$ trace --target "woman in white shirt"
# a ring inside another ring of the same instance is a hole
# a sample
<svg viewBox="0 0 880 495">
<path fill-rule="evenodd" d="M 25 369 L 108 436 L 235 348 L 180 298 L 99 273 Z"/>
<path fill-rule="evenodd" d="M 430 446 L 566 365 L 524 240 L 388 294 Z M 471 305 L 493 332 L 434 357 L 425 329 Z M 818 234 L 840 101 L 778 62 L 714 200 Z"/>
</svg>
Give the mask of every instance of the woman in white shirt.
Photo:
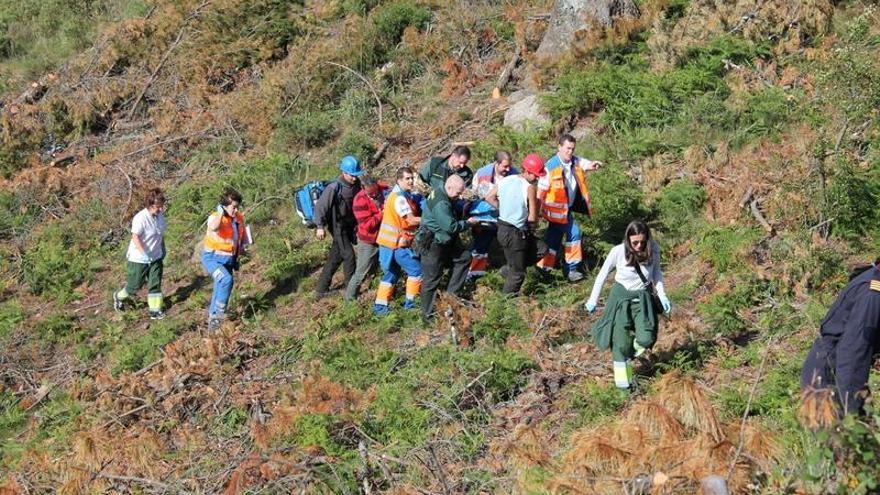
<svg viewBox="0 0 880 495">
<path fill-rule="evenodd" d="M 665 291 L 660 264 L 661 257 L 659 244 L 651 239 L 649 227 L 642 221 L 636 219 L 627 226 L 623 242 L 611 249 L 595 281 L 589 298 L 585 305 L 588 312 L 595 311 L 601 290 L 610 272 L 615 271 L 614 283 L 608 297 L 603 316 L 592 326 L 591 335 L 600 350 L 612 349 L 615 384 L 618 388 L 629 389 L 632 383 L 631 359 L 641 354 L 655 343 L 659 320 L 659 312 L 670 313 L 671 305 Z M 662 308 L 655 307 L 653 296 L 654 292 Z"/>
<path fill-rule="evenodd" d="M 148 306 L 150 319 L 162 319 L 166 315 L 163 311 L 163 296 L 161 290 L 163 271 L 163 261 L 166 255 L 164 237 L 168 225 L 163 214 L 165 207 L 165 197 L 161 189 L 155 188 L 148 191 L 145 198 L 145 207 L 133 217 L 131 231 L 132 235 L 127 252 L 127 274 L 125 287 L 113 293 L 113 304 L 116 311 L 122 311 L 126 302 L 147 282 L 148 288 Z"/>
</svg>

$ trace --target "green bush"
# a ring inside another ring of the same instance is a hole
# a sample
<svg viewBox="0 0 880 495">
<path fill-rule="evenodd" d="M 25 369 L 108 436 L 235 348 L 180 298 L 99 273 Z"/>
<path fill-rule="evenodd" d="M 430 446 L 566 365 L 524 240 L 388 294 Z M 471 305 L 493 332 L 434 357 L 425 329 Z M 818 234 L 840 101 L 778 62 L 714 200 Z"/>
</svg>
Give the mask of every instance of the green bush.
<svg viewBox="0 0 880 495">
<path fill-rule="evenodd" d="M 839 160 L 829 185 L 828 192 L 829 202 L 827 216 L 834 219 L 832 223 L 832 232 L 837 236 L 844 239 L 861 242 L 866 234 L 880 232 L 880 209 L 877 204 L 880 200 L 880 170 L 876 165 L 866 170 L 860 169 L 845 160 Z"/>
<path fill-rule="evenodd" d="M 313 148 L 320 147 L 337 136 L 338 130 L 338 120 L 333 113 L 326 111 L 307 111 L 280 118 L 276 123 L 275 134 L 273 138 L 279 150 L 294 149 L 302 147 Z"/>
<path fill-rule="evenodd" d="M 32 247 L 23 257 L 24 279 L 32 293 L 49 295 L 64 303 L 74 299 L 73 288 L 91 277 L 90 257 L 100 254 L 77 245 L 77 230 L 68 228 L 65 224 L 49 224 L 36 239 Z"/>
<path fill-rule="evenodd" d="M 739 130 L 737 136 L 737 142 L 744 142 L 756 138 L 767 136 L 773 137 L 779 135 L 794 110 L 793 106 L 788 100 L 788 96 L 783 89 L 773 86 L 755 94 L 748 95 L 744 100 L 738 115 L 738 122 Z"/>
<path fill-rule="evenodd" d="M 360 53 L 356 54 L 356 64 L 363 72 L 383 64 L 392 58 L 393 53 L 400 42 L 405 28 L 412 26 L 419 30 L 424 29 L 433 16 L 431 10 L 426 7 L 419 5 L 412 0 L 396 0 L 379 5 L 369 12 L 366 37 L 367 43 Z"/>
<path fill-rule="evenodd" d="M 588 183 L 592 204 L 593 215 L 591 219 L 581 223 L 585 245 L 596 248 L 601 248 L 603 254 L 612 246 L 621 242 L 627 225 L 634 219 L 644 219 L 648 213 L 643 203 L 643 195 L 637 184 L 627 175 L 621 166 L 613 164 L 603 168 L 597 172 L 589 174 Z M 597 246 L 597 242 L 605 243 Z"/>
<path fill-rule="evenodd" d="M 509 298 L 499 292 L 494 292 L 482 301 L 485 309 L 485 315 L 479 320 L 472 324 L 472 334 L 475 339 L 486 339 L 493 345 L 504 345 L 510 335 L 526 336 L 530 333 L 528 325 L 521 317 L 519 311 L 511 311 L 511 302 Z"/>
<path fill-rule="evenodd" d="M 760 237 L 760 233 L 756 228 L 742 227 L 731 227 L 709 226 L 697 240 L 695 250 L 702 259 L 711 263 L 718 273 L 724 273 L 737 266 L 742 266 L 745 259 L 745 250 L 751 247 Z"/>
<path fill-rule="evenodd" d="M 25 314 L 22 307 L 18 301 L 14 300 L 8 300 L 0 303 L 0 342 L 12 333 L 25 318 Z"/>
<path fill-rule="evenodd" d="M 177 336 L 174 330 L 176 324 L 168 319 L 151 325 L 149 332 L 143 335 L 125 339 L 114 350 L 112 359 L 115 363 L 112 369 L 114 375 L 127 371 L 135 371 L 155 360 L 161 355 L 161 348 L 176 338 Z"/>
<path fill-rule="evenodd" d="M 376 150 L 373 138 L 363 131 L 355 129 L 350 129 L 345 131 L 338 140 L 336 148 L 336 157 L 341 157 L 347 155 L 354 155 L 364 166 L 371 159 Z"/>
<path fill-rule="evenodd" d="M 697 307 L 698 311 L 706 320 L 712 330 L 723 335 L 735 336 L 748 329 L 749 323 L 744 312 L 761 303 L 768 288 L 768 282 L 747 278 L 742 280 L 738 280 L 728 292 L 720 292 L 712 295 L 707 301 L 700 303 Z"/>
<path fill-rule="evenodd" d="M 701 186 L 687 180 L 678 180 L 664 187 L 656 200 L 655 207 L 664 230 L 675 240 L 680 240 L 693 234 L 702 218 L 702 207 L 706 199 L 706 192 Z"/>
</svg>

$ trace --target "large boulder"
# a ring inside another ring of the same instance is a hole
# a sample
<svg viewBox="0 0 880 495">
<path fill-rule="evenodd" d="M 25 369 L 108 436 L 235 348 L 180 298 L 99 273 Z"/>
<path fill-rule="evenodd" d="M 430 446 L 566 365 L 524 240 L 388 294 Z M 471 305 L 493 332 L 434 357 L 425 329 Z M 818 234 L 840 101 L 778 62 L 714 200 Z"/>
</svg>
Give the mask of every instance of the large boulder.
<svg viewBox="0 0 880 495">
<path fill-rule="evenodd" d="M 515 101 L 507 110 L 504 117 L 504 125 L 516 130 L 521 131 L 529 127 L 543 126 L 550 124 L 551 120 L 549 116 L 544 113 L 540 107 L 537 94 L 530 91 L 518 91 L 511 95 L 508 101 Z"/>
<path fill-rule="evenodd" d="M 568 52 L 576 32 L 589 27 L 589 21 L 594 21 L 604 26 L 610 26 L 614 18 L 628 16 L 635 17 L 639 16 L 639 10 L 633 0 L 556 0 L 554 6 L 546 33 L 537 51 L 538 56 L 551 58 L 560 56 Z"/>
</svg>

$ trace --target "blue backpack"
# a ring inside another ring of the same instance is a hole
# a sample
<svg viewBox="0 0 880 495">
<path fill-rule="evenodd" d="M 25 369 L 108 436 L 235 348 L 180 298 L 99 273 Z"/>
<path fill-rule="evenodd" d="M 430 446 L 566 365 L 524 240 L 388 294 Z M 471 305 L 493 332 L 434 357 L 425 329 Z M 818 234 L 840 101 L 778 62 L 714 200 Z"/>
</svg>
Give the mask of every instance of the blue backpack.
<svg viewBox="0 0 880 495">
<path fill-rule="evenodd" d="M 314 216 L 315 207 L 321 195 L 328 185 L 334 181 L 325 181 L 317 180 L 306 184 L 294 191 L 294 201 L 296 212 L 301 218 L 303 224 L 309 228 L 315 228 L 316 224 Z"/>
</svg>

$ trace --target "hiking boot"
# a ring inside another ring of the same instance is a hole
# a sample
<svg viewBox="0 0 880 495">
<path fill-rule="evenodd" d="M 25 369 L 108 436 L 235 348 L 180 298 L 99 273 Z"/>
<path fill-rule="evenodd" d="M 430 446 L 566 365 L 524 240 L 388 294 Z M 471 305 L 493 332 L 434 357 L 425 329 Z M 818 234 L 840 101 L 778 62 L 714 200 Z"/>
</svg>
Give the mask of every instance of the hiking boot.
<svg viewBox="0 0 880 495">
<path fill-rule="evenodd" d="M 389 314 L 390 310 L 388 305 L 378 304 L 374 304 L 373 309 L 374 314 L 377 316 L 385 316 Z"/>
<path fill-rule="evenodd" d="M 155 310 L 157 311 L 150 311 L 149 314 L 151 320 L 160 320 L 164 319 L 166 315 L 164 311 L 160 310 Z"/>
<path fill-rule="evenodd" d="M 404 301 L 403 307 L 406 311 L 407 310 L 419 309 L 420 305 L 416 304 L 415 300 L 410 300 L 408 299 Z"/>
<path fill-rule="evenodd" d="M 114 290 L 112 297 L 113 303 L 113 307 L 116 312 L 120 312 L 123 311 L 124 307 L 124 300 L 120 298 L 119 299 L 118 292 Z"/>
<path fill-rule="evenodd" d="M 580 281 L 584 279 L 584 274 L 579 271 L 575 270 L 568 272 L 568 278 L 569 282 L 575 283 Z"/>
<path fill-rule="evenodd" d="M 219 330 L 221 325 L 221 318 L 217 316 L 210 316 L 208 319 L 208 332 L 215 332 Z"/>
</svg>

